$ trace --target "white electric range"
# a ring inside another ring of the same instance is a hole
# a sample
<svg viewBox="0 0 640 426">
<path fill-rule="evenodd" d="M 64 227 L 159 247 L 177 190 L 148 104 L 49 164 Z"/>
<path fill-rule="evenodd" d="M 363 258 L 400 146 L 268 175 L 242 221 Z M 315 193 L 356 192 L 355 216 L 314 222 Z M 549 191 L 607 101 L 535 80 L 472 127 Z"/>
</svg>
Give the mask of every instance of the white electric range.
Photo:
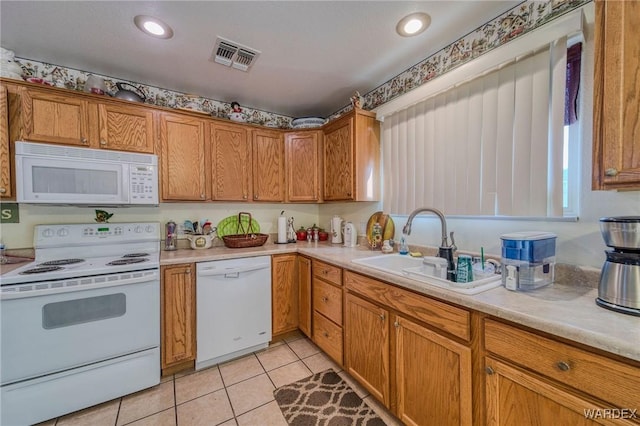
<svg viewBox="0 0 640 426">
<path fill-rule="evenodd" d="M 39 225 L 34 228 L 35 261 L 0 276 L 0 348 L 1 424 L 32 424 L 71 412 L 158 384 L 160 379 L 160 280 L 159 263 L 160 223 L 89 224 Z"/>
</svg>

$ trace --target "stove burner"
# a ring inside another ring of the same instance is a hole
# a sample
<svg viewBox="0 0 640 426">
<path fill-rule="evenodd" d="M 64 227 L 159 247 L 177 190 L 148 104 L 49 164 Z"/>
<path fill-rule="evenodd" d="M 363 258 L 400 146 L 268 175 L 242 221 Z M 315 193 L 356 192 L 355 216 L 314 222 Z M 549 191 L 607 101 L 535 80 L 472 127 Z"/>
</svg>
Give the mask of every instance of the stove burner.
<svg viewBox="0 0 640 426">
<path fill-rule="evenodd" d="M 132 254 L 127 254 L 122 257 L 125 258 L 133 258 L 146 257 L 150 255 L 147 253 L 130 253 Z"/>
<path fill-rule="evenodd" d="M 62 267 L 58 266 L 39 266 L 20 272 L 21 276 L 22 275 L 36 274 L 50 272 L 59 270 L 63 269 Z"/>
<path fill-rule="evenodd" d="M 124 259 L 117 259 L 106 264 L 112 266 L 125 265 L 139 263 L 141 263 L 146 261 L 149 259 L 143 258 L 128 258 Z"/>
<path fill-rule="evenodd" d="M 56 266 L 69 265 L 84 262 L 84 259 L 76 258 L 71 258 L 69 259 L 64 259 L 48 261 L 44 262 L 39 265 L 43 266 Z"/>
</svg>

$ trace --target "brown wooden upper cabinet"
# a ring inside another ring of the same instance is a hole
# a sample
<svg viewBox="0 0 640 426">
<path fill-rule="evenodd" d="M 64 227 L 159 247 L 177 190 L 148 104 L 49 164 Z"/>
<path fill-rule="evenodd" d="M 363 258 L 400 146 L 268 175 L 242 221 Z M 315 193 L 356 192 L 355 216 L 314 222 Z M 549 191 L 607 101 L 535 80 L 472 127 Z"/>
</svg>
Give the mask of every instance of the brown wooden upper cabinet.
<svg viewBox="0 0 640 426">
<path fill-rule="evenodd" d="M 11 159 L 9 143 L 8 102 L 8 89 L 4 86 L 0 86 L 0 197 L 12 197 L 11 174 Z"/>
<path fill-rule="evenodd" d="M 324 128 L 323 160 L 323 197 L 325 201 L 380 201 L 380 128 L 374 113 L 359 109 L 355 109 L 331 123 Z"/>
<path fill-rule="evenodd" d="M 32 88 L 22 88 L 22 138 L 31 141 L 86 146 L 94 146 L 98 143 L 96 132 L 90 135 L 89 122 L 89 102 L 86 98 L 51 91 Z"/>
<path fill-rule="evenodd" d="M 640 189 L 640 93 L 638 88 L 640 83 L 640 39 L 636 32 L 640 24 L 640 1 L 604 1 L 598 0 L 595 4 L 595 50 L 593 143 L 593 189 Z"/>
<path fill-rule="evenodd" d="M 210 162 L 212 194 L 210 199 L 222 201 L 256 201 L 279 202 L 284 201 L 284 180 L 285 174 L 283 137 L 281 132 L 269 130 L 254 129 L 245 125 L 215 122 L 211 124 L 210 157 Z"/>
<path fill-rule="evenodd" d="M 212 199 L 224 201 L 249 201 L 251 193 L 251 183 L 252 157 L 251 144 L 247 128 L 241 125 L 221 123 L 211 123 L 210 158 L 210 167 L 212 175 Z"/>
<path fill-rule="evenodd" d="M 251 131 L 252 137 L 253 165 L 253 200 L 258 201 L 279 202 L 284 201 L 285 163 L 283 137 L 281 132 L 276 131 L 256 129 Z"/>
<path fill-rule="evenodd" d="M 153 129 L 154 123 L 152 110 L 147 108 L 131 105 L 101 104 L 98 104 L 99 130 L 99 143 L 101 148 L 126 151 L 146 153 L 154 153 L 154 133 Z"/>
<path fill-rule="evenodd" d="M 142 105 L 122 105 L 121 103 L 101 102 L 79 94 L 67 94 L 63 90 L 22 87 L 22 131 L 21 138 L 30 141 L 71 145 L 146 153 L 154 153 L 154 114 L 152 110 Z"/>
<path fill-rule="evenodd" d="M 316 202 L 321 201 L 320 177 L 322 152 L 321 151 L 322 131 L 318 130 L 311 131 L 302 131 L 286 133 L 285 138 L 285 153 L 286 175 L 287 184 L 286 187 L 286 200 L 289 202 Z"/>
<path fill-rule="evenodd" d="M 160 116 L 160 134 L 162 155 L 161 160 L 162 201 L 199 201 L 208 199 L 207 182 L 209 177 L 205 153 L 207 137 L 206 133 L 207 121 L 179 114 L 171 114 L 167 113 Z"/>
</svg>

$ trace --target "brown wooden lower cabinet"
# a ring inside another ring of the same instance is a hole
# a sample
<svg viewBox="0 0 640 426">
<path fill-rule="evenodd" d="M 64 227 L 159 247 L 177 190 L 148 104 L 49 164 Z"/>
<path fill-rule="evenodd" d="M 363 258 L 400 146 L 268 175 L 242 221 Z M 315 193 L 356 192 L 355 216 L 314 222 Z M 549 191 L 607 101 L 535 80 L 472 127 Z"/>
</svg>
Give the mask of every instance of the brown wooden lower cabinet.
<svg viewBox="0 0 640 426">
<path fill-rule="evenodd" d="M 396 316 L 394 323 L 396 356 L 395 383 L 397 399 L 397 417 L 407 425 L 472 425 L 472 361 L 470 348 L 403 317 Z"/>
<path fill-rule="evenodd" d="M 161 367 L 164 374 L 170 372 L 172 368 L 181 366 L 186 363 L 190 363 L 195 360 L 196 352 L 196 343 L 195 264 L 181 264 L 180 265 L 162 266 L 161 271 Z"/>
<path fill-rule="evenodd" d="M 471 348 L 427 328 L 417 322 L 392 313 L 388 308 L 368 301 L 351 292 L 345 295 L 345 362 L 347 371 L 355 378 L 377 399 L 390 408 L 395 405 L 395 414 L 407 425 L 472 425 Z M 351 284 L 354 275 L 347 271 L 345 278 L 347 287 Z"/>
<path fill-rule="evenodd" d="M 622 417 L 622 410 L 612 411 L 612 407 L 585 398 L 579 395 L 567 391 L 535 375 L 487 356 L 486 361 L 487 376 L 486 384 L 487 426 L 556 425 L 586 426 L 591 425 L 630 425 L 634 423 L 627 419 L 614 417 L 618 416 Z"/>
<path fill-rule="evenodd" d="M 312 337 L 312 306 L 311 277 L 311 261 L 309 258 L 302 256 L 298 256 L 298 306 L 299 328 L 307 337 Z"/>
<path fill-rule="evenodd" d="M 390 406 L 390 396 L 389 392 L 390 378 L 389 354 L 390 348 L 389 323 L 389 311 L 348 292 L 345 297 L 345 324 L 344 328 L 345 340 L 345 363 L 348 373 L 358 380 L 372 395 L 386 406 Z"/>
<path fill-rule="evenodd" d="M 297 266 L 297 254 L 272 255 L 272 335 L 275 336 L 298 329 L 298 299 Z"/>
</svg>

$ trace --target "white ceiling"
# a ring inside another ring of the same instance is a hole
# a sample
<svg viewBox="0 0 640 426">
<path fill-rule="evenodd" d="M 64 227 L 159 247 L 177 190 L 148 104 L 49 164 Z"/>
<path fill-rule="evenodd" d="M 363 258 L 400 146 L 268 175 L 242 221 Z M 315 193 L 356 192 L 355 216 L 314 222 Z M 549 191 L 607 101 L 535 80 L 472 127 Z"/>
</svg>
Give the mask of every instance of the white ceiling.
<svg viewBox="0 0 640 426">
<path fill-rule="evenodd" d="M 521 1 L 155 1 L 2 1 L 0 5 L 0 44 L 20 57 L 59 65 L 228 102 L 236 100 L 242 105 L 291 116 L 326 116 L 346 105 L 354 91 L 366 93 L 455 40 L 516 5 Z M 210 61 L 216 35 L 261 51 L 260 55 L 248 74 Z M 415 11 L 427 12 L 432 18 L 431 27 L 417 37 L 405 38 L 396 34 L 395 25 L 400 18 Z M 141 32 L 134 26 L 133 17 L 140 14 L 151 15 L 162 19 L 174 29 L 174 37 L 168 40 L 155 39 Z"/>
</svg>

